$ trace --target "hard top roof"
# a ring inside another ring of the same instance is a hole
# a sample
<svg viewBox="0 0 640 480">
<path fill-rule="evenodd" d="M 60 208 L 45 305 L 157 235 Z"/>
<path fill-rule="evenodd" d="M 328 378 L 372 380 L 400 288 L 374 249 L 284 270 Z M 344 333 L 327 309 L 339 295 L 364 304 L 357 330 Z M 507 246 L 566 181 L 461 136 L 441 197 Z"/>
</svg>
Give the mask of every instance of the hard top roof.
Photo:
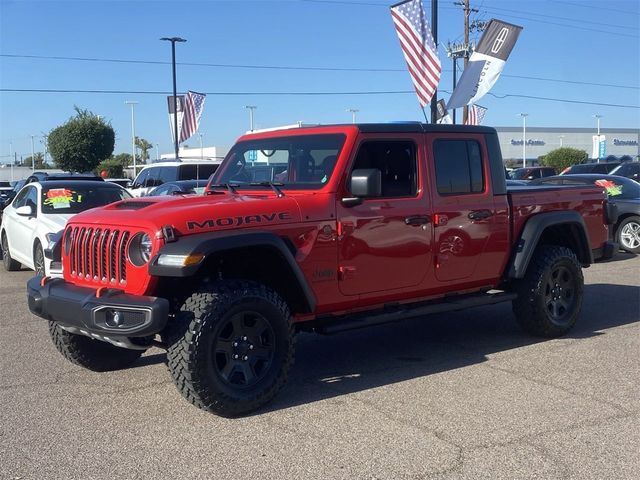
<svg viewBox="0 0 640 480">
<path fill-rule="evenodd" d="M 98 182 L 94 180 L 44 180 L 46 181 L 34 182 L 30 182 L 40 184 L 44 188 L 52 188 L 75 187 L 89 186 L 93 188 L 123 188 L 115 183 L 109 182 Z"/>
<path fill-rule="evenodd" d="M 310 131 L 331 128 L 349 128 L 356 127 L 361 133 L 428 133 L 432 132 L 437 133 L 479 133 L 496 134 L 496 129 L 489 127 L 479 126 L 441 124 L 430 124 L 418 122 L 391 122 L 387 123 L 367 123 L 345 124 L 337 124 L 303 125 L 299 127 L 286 126 L 281 129 L 269 129 L 263 133 L 273 133 L 289 131 Z M 264 132 L 260 131 L 247 133 L 246 136 L 258 135 Z"/>
</svg>

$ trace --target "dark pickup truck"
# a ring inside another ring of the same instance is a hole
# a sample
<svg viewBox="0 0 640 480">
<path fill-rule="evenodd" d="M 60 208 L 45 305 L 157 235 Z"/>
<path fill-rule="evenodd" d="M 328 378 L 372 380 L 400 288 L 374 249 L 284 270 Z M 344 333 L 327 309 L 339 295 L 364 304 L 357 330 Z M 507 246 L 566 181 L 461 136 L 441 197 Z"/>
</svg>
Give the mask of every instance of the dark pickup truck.
<svg viewBox="0 0 640 480">
<path fill-rule="evenodd" d="M 613 254 L 614 245 L 608 241 L 608 225 L 616 219 L 602 189 L 587 186 L 507 188 L 497 134 L 492 128 L 409 123 L 345 125 L 296 128 L 245 135 L 236 143 L 210 181 L 204 195 L 130 199 L 72 217 L 56 250 L 63 264 L 64 279 L 34 278 L 27 283 L 30 311 L 48 320 L 54 345 L 70 361 L 95 371 L 127 367 L 152 345 L 166 348 L 168 368 L 179 391 L 194 405 L 224 416 L 242 415 L 270 401 L 285 382 L 294 354 L 293 340 L 296 330 L 330 333 L 428 314 L 510 301 L 517 321 L 530 333 L 553 338 L 568 331 L 579 317 L 583 293 L 582 268 Z"/>
</svg>

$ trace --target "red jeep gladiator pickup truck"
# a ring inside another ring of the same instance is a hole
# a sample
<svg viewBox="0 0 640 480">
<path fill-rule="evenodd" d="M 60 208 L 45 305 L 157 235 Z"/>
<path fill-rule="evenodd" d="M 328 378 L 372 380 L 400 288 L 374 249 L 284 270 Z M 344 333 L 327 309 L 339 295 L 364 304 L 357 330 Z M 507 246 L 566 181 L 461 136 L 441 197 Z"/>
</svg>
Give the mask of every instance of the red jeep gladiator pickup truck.
<svg viewBox="0 0 640 480">
<path fill-rule="evenodd" d="M 507 188 L 497 133 L 494 128 L 406 123 L 306 127 L 250 134 L 240 138 L 209 182 L 205 195 L 130 199 L 72 217 L 58 245 L 65 279 L 32 278 L 27 284 L 30 311 L 48 320 L 54 345 L 69 361 L 98 372 L 130 366 L 150 346 L 166 347 L 168 368 L 180 393 L 194 405 L 225 417 L 249 413 L 272 399 L 285 382 L 294 355 L 293 338 L 298 329 L 327 333 L 469 307 L 511 301 L 516 319 L 529 333 L 552 337 L 568 332 L 579 316 L 583 293 L 582 267 L 614 254 L 607 227 L 614 219 L 603 191 L 591 186 L 551 186 Z"/>
</svg>

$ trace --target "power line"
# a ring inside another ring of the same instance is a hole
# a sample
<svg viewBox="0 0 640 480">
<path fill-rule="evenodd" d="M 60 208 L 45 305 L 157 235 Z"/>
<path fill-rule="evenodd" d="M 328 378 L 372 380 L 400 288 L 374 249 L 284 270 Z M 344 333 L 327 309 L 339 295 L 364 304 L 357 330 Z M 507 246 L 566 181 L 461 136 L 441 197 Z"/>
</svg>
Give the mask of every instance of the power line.
<svg viewBox="0 0 640 480">
<path fill-rule="evenodd" d="M 332 72 L 336 71 L 353 72 L 389 72 L 393 73 L 400 72 L 405 73 L 407 69 L 392 68 L 318 67 L 287 66 L 279 65 L 226 64 L 208 63 L 191 63 L 177 62 L 177 65 L 220 68 L 253 69 L 279 70 L 302 71 L 325 71 Z M 102 58 L 82 57 L 50 56 L 35 55 L 0 54 L 0 57 L 37 59 L 115 63 L 130 64 L 170 65 L 172 62 L 162 61 L 135 60 Z M 640 90 L 640 86 L 633 86 L 616 84 L 602 83 L 541 77 L 526 75 L 502 74 L 501 77 L 512 78 L 583 85 Z M 451 69 L 444 69 L 445 72 L 451 72 Z"/>
<path fill-rule="evenodd" d="M 330 96 L 369 95 L 380 95 L 415 94 L 414 90 L 408 91 L 355 91 L 333 92 L 204 92 L 205 94 L 213 96 Z M 170 95 L 172 92 L 164 91 L 139 91 L 117 90 L 85 90 L 63 89 L 20 89 L 0 88 L 0 92 L 25 93 L 76 93 L 99 94 L 107 94 Z M 609 103 L 555 98 L 516 94 L 499 94 L 490 92 L 487 94 L 500 99 L 513 97 L 514 98 L 524 98 L 565 103 L 580 104 L 621 108 L 627 108 L 640 109 L 640 106 L 632 105 L 613 104 Z M 446 90 L 439 90 L 440 92 L 451 94 L 451 92 Z"/>
<path fill-rule="evenodd" d="M 602 7 L 600 1 L 598 6 L 587 5 L 583 3 L 578 3 L 558 0 L 554 0 L 550 3 L 557 3 L 575 6 L 586 8 L 590 8 L 595 9 L 602 11 L 610 11 L 627 14 L 640 15 L 640 12 L 636 12 L 632 11 L 617 9 L 612 8 Z"/>
<path fill-rule="evenodd" d="M 606 26 L 616 28 L 621 28 L 633 30 L 635 31 L 640 30 L 638 27 L 625 26 L 617 24 L 612 24 L 597 22 L 574 18 L 558 16 L 556 15 L 548 15 L 527 11 L 508 9 L 490 6 L 491 7 L 485 7 L 484 10 L 491 11 L 503 11 L 523 14 L 555 19 L 560 20 L 566 20 L 572 22 L 576 22 L 586 24 L 590 24 L 602 26 Z"/>
</svg>

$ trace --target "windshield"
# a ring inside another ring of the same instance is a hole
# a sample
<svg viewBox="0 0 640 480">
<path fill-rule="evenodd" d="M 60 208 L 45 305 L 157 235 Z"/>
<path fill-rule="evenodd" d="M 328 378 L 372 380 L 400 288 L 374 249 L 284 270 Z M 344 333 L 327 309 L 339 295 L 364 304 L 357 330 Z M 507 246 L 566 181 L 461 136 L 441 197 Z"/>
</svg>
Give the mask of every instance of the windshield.
<svg viewBox="0 0 640 480">
<path fill-rule="evenodd" d="M 270 182 L 281 184 L 283 188 L 319 188 L 329 181 L 346 136 L 340 134 L 292 136 L 240 142 L 234 146 L 211 179 L 211 185 L 222 184 L 232 184 L 240 186 L 253 183 Z"/>
<path fill-rule="evenodd" d="M 96 187 L 95 186 L 81 186 L 43 188 L 41 196 L 42 212 L 45 214 L 75 214 L 93 208 L 102 206 L 125 199 L 132 198 L 130 194 L 125 190 L 118 187 L 112 188 L 106 187 L 102 185 Z"/>
<path fill-rule="evenodd" d="M 609 198 L 614 199 L 640 199 L 640 184 L 636 183 L 635 181 L 626 179 L 622 177 L 614 180 L 610 179 L 599 179 L 594 181 L 595 185 L 605 188 L 606 191 Z"/>
</svg>

